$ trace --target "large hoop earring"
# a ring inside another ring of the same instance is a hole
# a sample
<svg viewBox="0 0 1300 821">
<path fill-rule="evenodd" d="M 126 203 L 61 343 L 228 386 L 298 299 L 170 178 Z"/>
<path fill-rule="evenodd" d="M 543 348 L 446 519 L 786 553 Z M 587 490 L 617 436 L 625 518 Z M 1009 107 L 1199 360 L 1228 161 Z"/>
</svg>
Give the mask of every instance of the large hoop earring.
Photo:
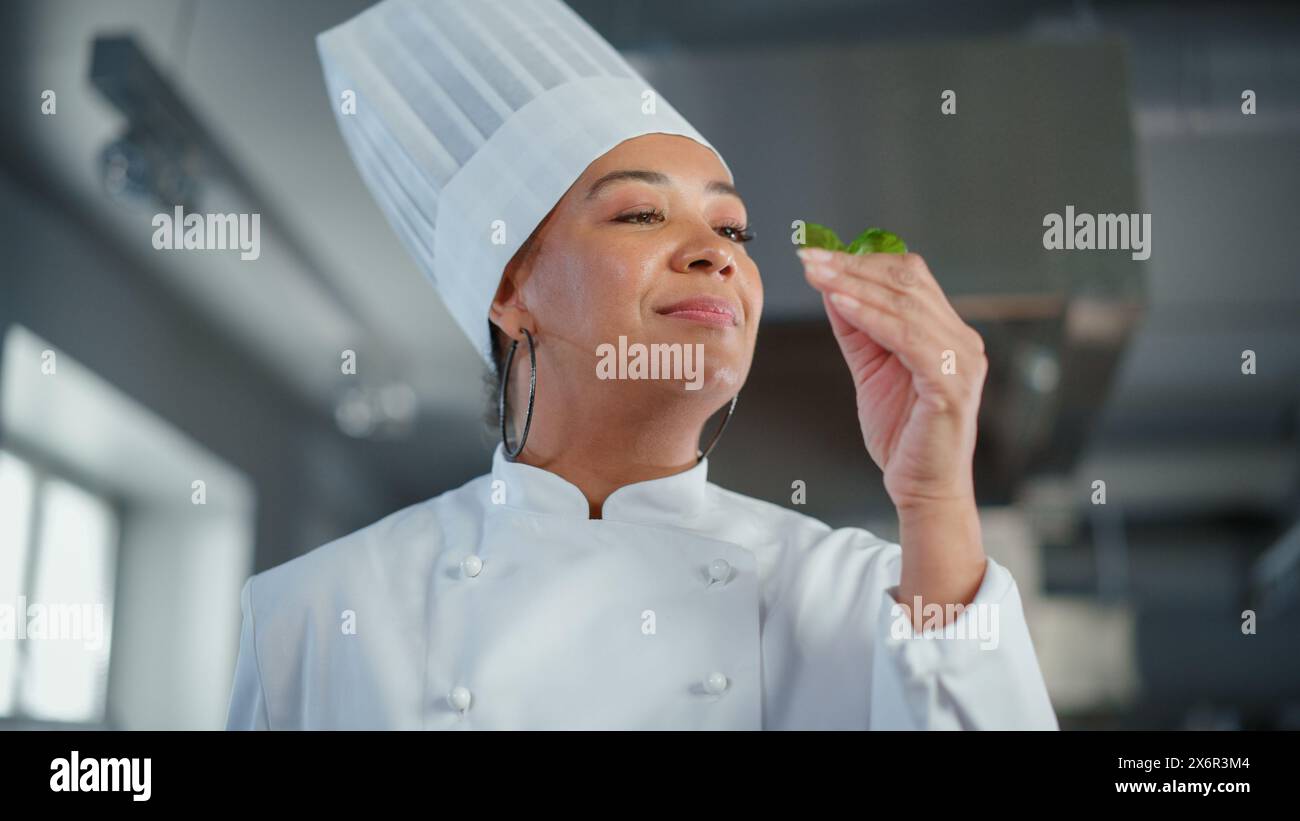
<svg viewBox="0 0 1300 821">
<path fill-rule="evenodd" d="M 738 393 L 731 401 L 726 414 L 719 427 L 710 440 L 708 446 L 701 451 L 697 449 L 697 465 L 701 462 L 715 446 L 721 437 L 732 417 L 738 400 Z"/>
<path fill-rule="evenodd" d="M 521 329 L 528 341 L 530 361 L 530 382 L 528 403 L 523 431 L 516 448 L 512 450 L 508 442 L 507 433 L 507 407 L 508 383 L 512 363 L 519 341 L 513 341 L 503 366 L 499 396 L 499 417 L 502 442 L 505 454 L 510 461 L 514 461 L 524 448 L 531 424 L 534 408 L 537 375 L 535 349 L 533 337 L 527 329 Z"/>
</svg>

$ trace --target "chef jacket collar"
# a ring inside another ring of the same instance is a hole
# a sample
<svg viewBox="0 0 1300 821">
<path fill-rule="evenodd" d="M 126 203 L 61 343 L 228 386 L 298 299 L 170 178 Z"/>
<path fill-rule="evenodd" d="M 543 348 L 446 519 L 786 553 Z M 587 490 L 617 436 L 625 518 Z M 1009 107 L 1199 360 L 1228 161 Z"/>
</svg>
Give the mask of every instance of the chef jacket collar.
<svg viewBox="0 0 1300 821">
<path fill-rule="evenodd" d="M 704 459 L 689 469 L 669 476 L 633 483 L 619 488 L 609 495 L 602 506 L 602 519 L 609 520 L 657 524 L 679 524 L 683 518 L 694 516 L 703 510 L 706 500 L 708 462 Z M 494 481 L 489 493 L 504 492 L 504 507 L 585 519 L 590 515 L 587 499 L 578 487 L 555 473 L 534 466 L 507 460 L 502 444 L 498 444 L 493 457 L 492 477 Z M 504 483 L 497 486 L 496 479 Z"/>
</svg>

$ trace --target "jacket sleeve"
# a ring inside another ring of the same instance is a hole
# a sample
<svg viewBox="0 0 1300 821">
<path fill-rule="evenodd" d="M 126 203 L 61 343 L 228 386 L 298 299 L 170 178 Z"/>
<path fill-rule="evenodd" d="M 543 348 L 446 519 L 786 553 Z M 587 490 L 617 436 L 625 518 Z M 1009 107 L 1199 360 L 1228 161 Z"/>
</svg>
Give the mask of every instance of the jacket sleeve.
<svg viewBox="0 0 1300 821">
<path fill-rule="evenodd" d="M 918 636 L 896 600 L 897 586 L 888 588 L 882 597 L 873 651 L 870 729 L 900 729 L 1059 730 L 1033 647 L 1017 587 L 1009 572 L 989 557 L 982 583 L 973 600 L 942 628 L 942 621 L 924 622 Z"/>
<path fill-rule="evenodd" d="M 253 586 L 255 576 L 247 580 L 241 592 L 242 627 L 238 655 L 229 705 L 226 730 L 265 730 L 270 729 L 256 646 L 255 616 L 253 602 Z"/>
</svg>

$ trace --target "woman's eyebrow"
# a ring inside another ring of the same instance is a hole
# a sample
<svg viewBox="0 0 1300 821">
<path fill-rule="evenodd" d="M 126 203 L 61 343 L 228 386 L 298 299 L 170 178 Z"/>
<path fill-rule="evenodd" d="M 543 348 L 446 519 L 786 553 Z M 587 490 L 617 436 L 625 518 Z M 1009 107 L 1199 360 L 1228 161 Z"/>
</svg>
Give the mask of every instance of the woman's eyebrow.
<svg viewBox="0 0 1300 821">
<path fill-rule="evenodd" d="M 668 186 L 671 181 L 669 177 L 661 172 L 646 170 L 618 170 L 606 174 L 596 181 L 588 190 L 585 198 L 589 200 L 593 198 L 604 188 L 609 185 L 617 182 L 634 180 L 660 186 Z M 740 195 L 733 185 L 723 180 L 712 180 L 705 185 L 705 193 L 731 195 L 740 199 Z"/>
</svg>

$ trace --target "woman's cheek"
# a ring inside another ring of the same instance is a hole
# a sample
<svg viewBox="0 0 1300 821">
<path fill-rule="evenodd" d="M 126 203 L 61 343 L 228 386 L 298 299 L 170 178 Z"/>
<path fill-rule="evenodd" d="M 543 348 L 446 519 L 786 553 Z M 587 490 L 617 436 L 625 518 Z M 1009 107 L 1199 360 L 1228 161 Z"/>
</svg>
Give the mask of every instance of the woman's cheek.
<svg viewBox="0 0 1300 821">
<path fill-rule="evenodd" d="M 560 292 L 553 294 L 554 304 L 562 305 L 561 314 L 567 329 L 564 333 L 585 344 L 593 351 L 602 343 L 615 343 L 620 335 L 634 337 L 639 333 L 637 315 L 639 300 L 628 287 L 628 278 L 606 253 L 573 260 L 566 270 L 577 274 L 561 278 L 562 286 Z"/>
<path fill-rule="evenodd" d="M 552 325 L 566 326 L 574 330 L 580 328 L 590 314 L 592 297 L 591 284 L 599 280 L 599 272 L 595 261 L 572 253 L 558 252 L 551 255 L 530 282 L 535 281 L 539 311 L 544 310 Z M 551 246 L 557 249 L 565 246 L 565 242 L 557 241 Z"/>
<path fill-rule="evenodd" d="M 643 336 L 644 310 L 649 310 L 646 301 L 659 275 L 652 251 L 631 245 L 617 249 L 618 253 L 608 255 L 604 263 L 603 286 L 600 298 L 602 309 L 617 326 L 618 332 L 631 338 Z"/>
</svg>

